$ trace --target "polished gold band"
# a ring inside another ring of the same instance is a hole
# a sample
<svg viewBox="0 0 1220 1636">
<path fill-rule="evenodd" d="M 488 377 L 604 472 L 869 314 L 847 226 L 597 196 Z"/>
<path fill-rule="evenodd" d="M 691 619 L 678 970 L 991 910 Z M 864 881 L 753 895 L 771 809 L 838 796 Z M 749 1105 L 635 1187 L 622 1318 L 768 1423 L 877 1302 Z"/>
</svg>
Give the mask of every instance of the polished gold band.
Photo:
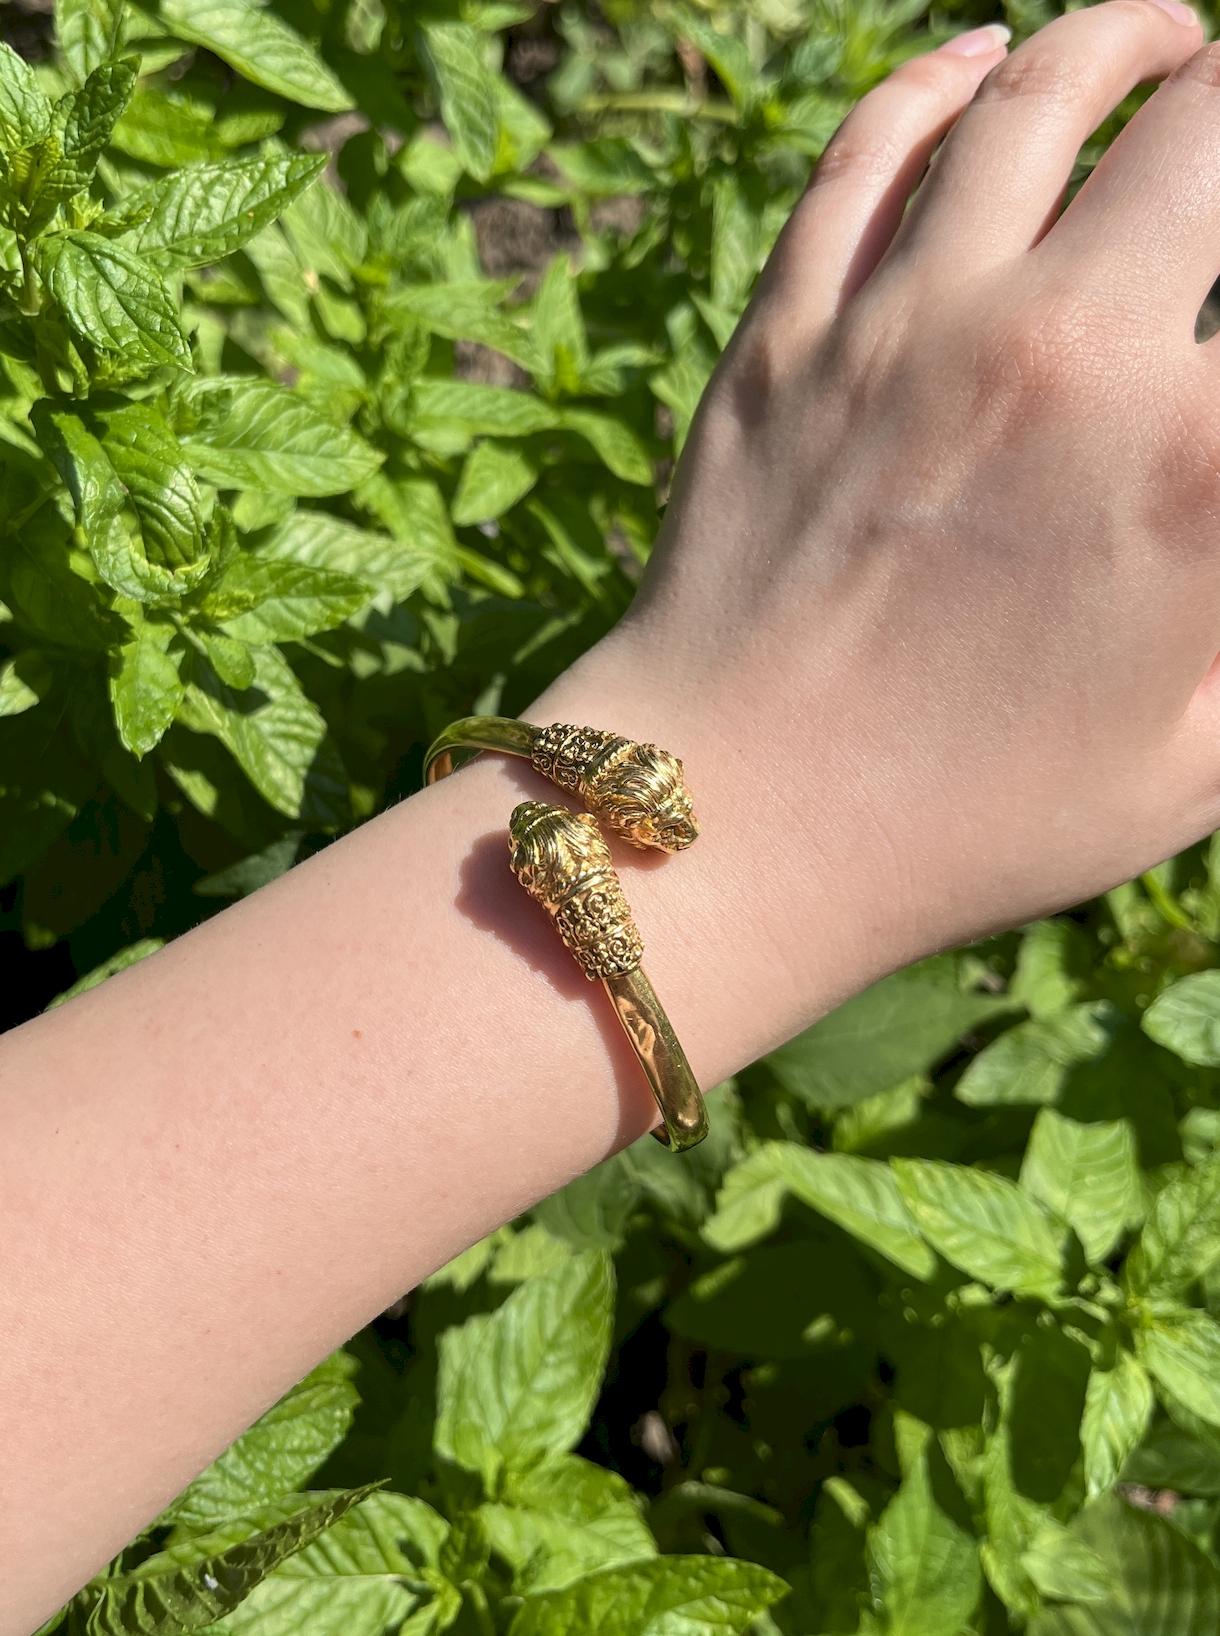
<svg viewBox="0 0 1220 1636">
<path fill-rule="evenodd" d="M 676 851 L 692 843 L 698 832 L 680 760 L 655 746 L 638 744 L 602 730 L 559 724 L 544 728 L 505 718 L 475 715 L 456 722 L 438 737 L 425 756 L 425 776 L 429 785 L 452 771 L 454 752 L 498 751 L 526 758 L 559 787 L 579 794 L 591 811 L 584 814 L 536 800 L 518 804 L 509 821 L 510 866 L 525 889 L 542 905 L 588 978 L 601 980 L 652 1089 L 662 1121 L 651 1134 L 676 1151 L 690 1148 L 707 1136 L 708 1120 L 704 1101 L 689 1061 L 641 964 L 643 946 L 598 821 L 634 846 Z"/>
<path fill-rule="evenodd" d="M 509 823 L 510 866 L 525 889 L 543 906 L 588 978 L 600 978 L 647 1077 L 663 1121 L 653 1135 L 677 1151 L 696 1145 L 708 1131 L 706 1108 L 691 1066 L 640 962 L 643 944 L 595 817 L 543 802 L 529 801 L 515 807 Z"/>
</svg>

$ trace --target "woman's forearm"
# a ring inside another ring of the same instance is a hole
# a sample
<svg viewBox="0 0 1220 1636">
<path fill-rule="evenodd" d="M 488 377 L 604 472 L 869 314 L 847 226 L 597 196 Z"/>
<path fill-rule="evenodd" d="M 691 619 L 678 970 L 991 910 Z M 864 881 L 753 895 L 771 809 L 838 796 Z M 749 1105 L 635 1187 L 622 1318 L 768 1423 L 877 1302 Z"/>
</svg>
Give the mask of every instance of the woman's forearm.
<svg viewBox="0 0 1220 1636">
<path fill-rule="evenodd" d="M 0 1615 L 2 1636 L 23 1636 L 153 1516 L 242 1428 L 334 1346 L 456 1252 L 649 1128 L 657 1112 L 599 984 L 589 984 L 507 868 L 506 821 L 516 800 L 548 791 L 525 764 L 488 759 L 392 810 L 139 966 L 6 1037 L 0 1046 L 0 1240 L 7 1250 L 0 1290 L 0 1555 L 24 1568 Z M 667 743 L 686 757 L 705 832 L 682 860 L 622 860 L 622 876 L 646 941 L 645 964 L 706 1087 L 808 1020 L 809 963 L 821 964 L 827 1002 L 862 979 L 825 923 L 814 930 L 781 923 L 790 863 L 775 820 L 752 804 L 748 745 L 715 729 L 718 707 L 646 688 L 622 637 L 595 651 L 539 703 L 542 719 L 582 719 Z"/>
</svg>

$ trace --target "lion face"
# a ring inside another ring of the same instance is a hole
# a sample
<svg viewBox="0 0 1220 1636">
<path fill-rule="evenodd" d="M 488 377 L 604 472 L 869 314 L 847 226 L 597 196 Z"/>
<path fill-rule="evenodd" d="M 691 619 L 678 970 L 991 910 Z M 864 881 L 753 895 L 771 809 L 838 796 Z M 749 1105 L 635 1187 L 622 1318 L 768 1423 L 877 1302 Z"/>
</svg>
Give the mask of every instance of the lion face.
<svg viewBox="0 0 1220 1636">
<path fill-rule="evenodd" d="M 675 853 L 692 844 L 699 832 L 693 809 L 693 800 L 685 784 L 683 765 L 677 757 L 653 744 L 636 744 L 605 768 L 589 793 L 589 805 L 613 832 L 637 848 L 654 848 Z"/>
</svg>

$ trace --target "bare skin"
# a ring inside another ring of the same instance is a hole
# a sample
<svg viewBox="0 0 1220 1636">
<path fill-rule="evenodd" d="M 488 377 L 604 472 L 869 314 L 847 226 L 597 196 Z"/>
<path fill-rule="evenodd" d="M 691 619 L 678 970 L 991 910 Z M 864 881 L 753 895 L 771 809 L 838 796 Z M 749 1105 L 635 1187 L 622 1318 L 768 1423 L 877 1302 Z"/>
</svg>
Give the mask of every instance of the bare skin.
<svg viewBox="0 0 1220 1636">
<path fill-rule="evenodd" d="M 704 1084 L 723 1078 L 883 972 L 929 951 L 1085 898 L 1172 853 L 1220 824 L 1220 693 L 1210 680 L 1220 637 L 1218 354 L 1193 340 L 1195 314 L 1218 269 L 1220 57 L 1183 6 L 1109 0 L 1055 22 L 1009 56 L 993 34 L 912 61 L 858 105 L 833 141 L 704 400 L 645 588 L 627 620 L 537 701 L 532 718 L 585 720 L 669 745 L 685 758 L 704 834 L 678 861 L 622 860 L 653 978 Z M 647 1091 L 597 991 L 589 988 L 504 867 L 504 825 L 515 799 L 544 792 L 527 769 L 486 761 L 399 807 L 143 964 L 0 1042 L 0 1560 L 5 1563 L 0 1636 L 25 1636 L 287 1386 L 388 1302 L 460 1249 L 643 1131 L 653 1118 Z M 1166 79 L 1061 218 L 1060 199 L 1080 143 L 1135 83 Z"/>
</svg>

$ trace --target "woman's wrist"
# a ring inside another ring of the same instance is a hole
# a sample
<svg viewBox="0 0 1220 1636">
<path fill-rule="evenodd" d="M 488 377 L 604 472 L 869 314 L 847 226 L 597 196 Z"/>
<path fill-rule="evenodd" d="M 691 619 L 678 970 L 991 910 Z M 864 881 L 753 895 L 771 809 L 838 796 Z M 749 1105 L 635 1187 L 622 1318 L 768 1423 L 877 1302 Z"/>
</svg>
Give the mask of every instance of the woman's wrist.
<svg viewBox="0 0 1220 1636">
<path fill-rule="evenodd" d="M 676 857 L 638 853 L 616 844 L 616 863 L 645 941 L 646 966 L 705 1087 L 716 1083 L 787 1038 L 904 958 L 897 928 L 889 922 L 890 894 L 860 841 L 869 821 L 862 812 L 854 823 L 842 798 L 819 830 L 815 814 L 786 782 L 781 760 L 759 747 L 768 704 L 754 692 L 746 709 L 747 692 L 724 674 L 713 683 L 677 676 L 648 649 L 646 630 L 627 621 L 567 671 L 522 714 L 539 723 L 562 720 L 610 728 L 634 739 L 659 743 L 683 759 L 701 828 L 697 843 Z M 547 786 L 522 763 L 501 762 L 488 781 L 544 796 Z M 514 797 L 507 791 L 494 796 L 505 823 Z"/>
</svg>

